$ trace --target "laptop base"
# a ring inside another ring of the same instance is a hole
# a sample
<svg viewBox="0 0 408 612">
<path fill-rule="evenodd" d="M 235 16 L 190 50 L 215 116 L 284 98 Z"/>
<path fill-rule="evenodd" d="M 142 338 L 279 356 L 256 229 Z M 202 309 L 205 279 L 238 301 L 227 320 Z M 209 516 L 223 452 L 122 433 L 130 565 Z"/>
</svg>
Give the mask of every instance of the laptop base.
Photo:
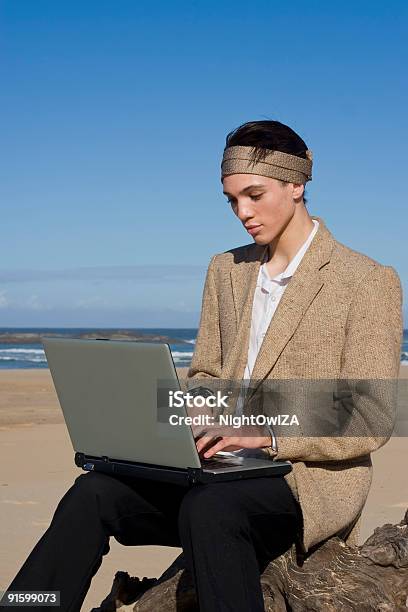
<svg viewBox="0 0 408 612">
<path fill-rule="evenodd" d="M 114 460 L 107 457 L 95 457 L 79 452 L 75 452 L 75 464 L 86 471 L 102 472 L 114 476 L 125 476 L 159 481 L 188 486 L 198 483 L 210 483 L 259 477 L 282 476 L 290 472 L 293 466 L 288 462 L 271 462 L 271 467 L 254 468 L 249 470 L 225 470 L 218 472 L 212 469 L 190 468 L 185 469 L 153 465 L 121 460 Z"/>
</svg>

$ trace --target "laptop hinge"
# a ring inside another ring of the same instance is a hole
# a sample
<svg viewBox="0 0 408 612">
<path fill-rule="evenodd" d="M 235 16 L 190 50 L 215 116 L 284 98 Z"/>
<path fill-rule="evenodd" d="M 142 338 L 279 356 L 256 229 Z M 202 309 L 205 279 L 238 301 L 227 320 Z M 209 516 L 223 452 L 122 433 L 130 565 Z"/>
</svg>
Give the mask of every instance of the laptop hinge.
<svg viewBox="0 0 408 612">
<path fill-rule="evenodd" d="M 75 455 L 74 459 L 75 463 L 77 466 L 82 468 L 83 465 L 85 460 L 85 456 L 84 453 L 78 452 L 76 452 Z"/>
<path fill-rule="evenodd" d="M 201 468 L 192 468 L 188 467 L 187 469 L 187 473 L 188 483 L 192 485 L 197 483 L 201 481 L 201 476 L 202 472 Z"/>
</svg>

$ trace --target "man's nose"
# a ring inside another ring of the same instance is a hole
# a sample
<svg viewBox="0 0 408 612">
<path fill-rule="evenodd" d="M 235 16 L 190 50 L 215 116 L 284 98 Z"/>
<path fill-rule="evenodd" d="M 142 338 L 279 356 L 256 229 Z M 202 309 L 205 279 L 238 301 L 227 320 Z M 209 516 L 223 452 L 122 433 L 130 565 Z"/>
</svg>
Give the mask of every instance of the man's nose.
<svg viewBox="0 0 408 612">
<path fill-rule="evenodd" d="M 251 205 L 247 202 L 243 202 L 239 203 L 238 201 L 236 208 L 236 211 L 235 211 L 238 218 L 243 222 L 244 222 L 253 216 L 253 213 Z"/>
</svg>

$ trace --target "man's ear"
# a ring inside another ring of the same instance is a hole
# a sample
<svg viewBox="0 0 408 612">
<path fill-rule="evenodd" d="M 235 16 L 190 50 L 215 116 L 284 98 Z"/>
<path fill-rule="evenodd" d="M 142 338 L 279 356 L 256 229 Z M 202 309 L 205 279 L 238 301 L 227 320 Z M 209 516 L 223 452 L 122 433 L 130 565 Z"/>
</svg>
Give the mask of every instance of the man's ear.
<svg viewBox="0 0 408 612">
<path fill-rule="evenodd" d="M 305 188 L 304 184 L 294 184 L 293 182 L 292 186 L 293 192 L 292 190 L 292 195 L 294 200 L 300 200 L 303 196 L 305 189 Z"/>
</svg>

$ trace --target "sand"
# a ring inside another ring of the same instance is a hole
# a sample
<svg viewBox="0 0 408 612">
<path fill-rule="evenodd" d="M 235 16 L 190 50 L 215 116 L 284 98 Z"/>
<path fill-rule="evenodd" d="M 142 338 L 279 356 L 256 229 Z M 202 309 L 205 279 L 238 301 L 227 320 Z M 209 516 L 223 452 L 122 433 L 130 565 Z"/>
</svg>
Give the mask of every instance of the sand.
<svg viewBox="0 0 408 612">
<path fill-rule="evenodd" d="M 0 539 L 0 591 L 6 588 L 35 544 L 48 527 L 59 500 L 82 471 L 74 465 L 72 448 L 48 370 L 1 370 L 0 375 Z M 408 473 L 405 468 L 408 450 L 408 438 L 393 437 L 387 444 L 372 455 L 374 470 L 373 482 L 363 514 L 361 544 L 376 526 L 389 522 L 399 522 L 408 506 Z M 108 592 L 116 571 L 123 570 L 135 576 L 159 576 L 179 553 L 180 549 L 161 547 L 124 547 L 111 538 L 109 554 L 105 556 L 101 567 L 94 579 L 82 609 L 86 611 L 98 605 Z M 402 365 L 400 377 L 408 379 L 408 367 Z M 122 610 L 132 610 L 131 605 Z"/>
</svg>

